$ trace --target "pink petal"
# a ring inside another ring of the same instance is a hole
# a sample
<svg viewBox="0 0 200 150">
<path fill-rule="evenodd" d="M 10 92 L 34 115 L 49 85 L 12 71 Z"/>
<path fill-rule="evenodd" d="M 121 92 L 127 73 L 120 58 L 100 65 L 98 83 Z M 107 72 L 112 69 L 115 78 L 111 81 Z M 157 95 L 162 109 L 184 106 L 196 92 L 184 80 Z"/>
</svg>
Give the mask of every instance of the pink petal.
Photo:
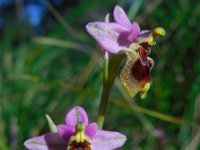
<svg viewBox="0 0 200 150">
<path fill-rule="evenodd" d="M 59 135 L 65 140 L 68 140 L 75 132 L 75 127 L 64 125 L 58 125 L 57 127 Z"/>
<path fill-rule="evenodd" d="M 129 36 L 129 40 L 132 42 L 134 42 L 138 36 L 140 32 L 140 28 L 138 24 L 139 23 L 134 22 L 132 26 L 132 29 Z"/>
<path fill-rule="evenodd" d="M 115 6 L 113 14 L 115 22 L 116 22 L 128 29 L 131 30 L 132 26 L 132 25 L 129 19 L 123 9 L 119 6 Z"/>
<path fill-rule="evenodd" d="M 91 143 L 94 150 L 112 150 L 120 147 L 124 144 L 126 140 L 126 136 L 123 135 L 117 132 L 114 132 L 102 130 L 97 130 L 97 132 L 94 138 L 93 138 Z"/>
<path fill-rule="evenodd" d="M 66 121 L 66 125 L 74 127 L 76 127 L 77 123 L 80 123 L 81 122 L 85 124 L 86 125 L 88 125 L 88 118 L 87 114 L 83 108 L 79 106 L 77 106 L 73 108 L 67 113 L 65 120 Z"/>
<path fill-rule="evenodd" d="M 86 130 L 85 131 L 86 135 L 87 135 L 92 139 L 93 139 L 97 131 L 98 127 L 99 126 L 95 123 L 93 123 L 89 124 L 87 127 L 86 125 Z"/>
<path fill-rule="evenodd" d="M 140 32 L 140 36 L 142 34 L 149 33 L 151 31 L 149 30 L 143 30 Z"/>
<path fill-rule="evenodd" d="M 139 33 L 138 38 L 145 38 L 149 37 L 149 36 L 151 32 L 150 30 L 143 30 Z"/>
<path fill-rule="evenodd" d="M 27 149 L 32 150 L 59 150 L 57 149 L 62 150 L 66 150 L 67 146 L 67 142 L 62 139 L 58 134 L 59 133 L 51 133 L 47 134 L 40 136 L 32 138 L 28 140 L 26 140 L 24 144 Z"/>
<path fill-rule="evenodd" d="M 131 44 L 129 40 L 128 41 L 129 32 L 126 28 L 116 23 L 95 22 L 94 22 L 87 24 L 86 28 L 88 32 L 99 44 L 102 48 L 109 52 L 114 53 L 118 53 Z"/>
</svg>

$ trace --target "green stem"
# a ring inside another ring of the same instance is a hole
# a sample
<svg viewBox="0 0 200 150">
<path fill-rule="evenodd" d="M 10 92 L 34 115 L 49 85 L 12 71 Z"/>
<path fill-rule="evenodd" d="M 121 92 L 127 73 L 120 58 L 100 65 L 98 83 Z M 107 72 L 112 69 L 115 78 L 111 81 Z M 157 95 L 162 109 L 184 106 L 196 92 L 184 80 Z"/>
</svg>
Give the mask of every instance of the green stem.
<svg viewBox="0 0 200 150">
<path fill-rule="evenodd" d="M 105 52 L 104 57 L 103 72 L 103 90 L 102 92 L 100 105 L 97 119 L 98 125 L 100 129 L 103 127 L 104 118 L 106 110 L 106 109 L 108 102 L 110 90 L 108 82 L 108 75 L 109 63 L 109 59 L 108 52 Z"/>
<path fill-rule="evenodd" d="M 104 119 L 106 112 L 107 107 L 109 99 L 110 92 L 117 73 L 118 68 L 123 57 L 124 56 L 117 55 L 113 56 L 111 60 L 109 60 L 107 51 L 104 56 L 103 74 L 103 90 L 102 92 L 100 105 L 98 114 L 97 121 L 99 128 L 102 129 L 104 121 Z M 110 69 L 109 67 L 110 64 Z"/>
</svg>

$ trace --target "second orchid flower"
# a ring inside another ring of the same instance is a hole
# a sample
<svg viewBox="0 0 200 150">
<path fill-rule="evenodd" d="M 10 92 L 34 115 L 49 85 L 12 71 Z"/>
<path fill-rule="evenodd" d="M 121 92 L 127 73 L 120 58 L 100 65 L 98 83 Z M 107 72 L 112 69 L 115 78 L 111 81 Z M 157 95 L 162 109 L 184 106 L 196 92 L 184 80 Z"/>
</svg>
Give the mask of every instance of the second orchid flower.
<svg viewBox="0 0 200 150">
<path fill-rule="evenodd" d="M 98 125 L 95 123 L 89 123 L 87 114 L 83 108 L 79 106 L 77 106 L 73 108 L 66 114 L 65 123 L 66 124 L 61 124 L 57 126 L 57 131 L 54 133 L 49 133 L 36 137 L 32 138 L 24 142 L 26 148 L 30 150 L 74 150 L 78 149 L 91 150 L 112 150 L 122 146 L 125 142 L 126 140 L 126 136 L 117 132 L 109 131 L 98 129 Z"/>
</svg>

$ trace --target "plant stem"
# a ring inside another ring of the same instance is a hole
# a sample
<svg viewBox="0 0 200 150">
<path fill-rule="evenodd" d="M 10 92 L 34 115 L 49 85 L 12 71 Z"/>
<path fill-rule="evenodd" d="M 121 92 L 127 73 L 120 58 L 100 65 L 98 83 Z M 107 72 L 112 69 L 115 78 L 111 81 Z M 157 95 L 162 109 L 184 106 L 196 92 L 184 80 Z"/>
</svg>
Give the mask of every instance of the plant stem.
<svg viewBox="0 0 200 150">
<path fill-rule="evenodd" d="M 109 99 L 110 92 L 117 73 L 118 68 L 123 57 L 124 56 L 118 55 L 113 56 L 111 60 L 110 60 L 108 56 L 108 52 L 105 52 L 104 58 L 103 73 L 103 90 L 102 92 L 100 105 L 98 114 L 97 118 L 97 122 L 100 130 L 101 129 L 102 129 L 104 121 L 104 119 L 106 112 L 107 107 Z"/>
<path fill-rule="evenodd" d="M 104 57 L 103 72 L 103 90 L 102 92 L 100 105 L 97 119 L 98 125 L 100 129 L 103 127 L 104 118 L 106 110 L 106 109 L 108 102 L 110 90 L 108 82 L 108 75 L 109 63 L 109 59 L 108 52 L 105 52 Z"/>
</svg>

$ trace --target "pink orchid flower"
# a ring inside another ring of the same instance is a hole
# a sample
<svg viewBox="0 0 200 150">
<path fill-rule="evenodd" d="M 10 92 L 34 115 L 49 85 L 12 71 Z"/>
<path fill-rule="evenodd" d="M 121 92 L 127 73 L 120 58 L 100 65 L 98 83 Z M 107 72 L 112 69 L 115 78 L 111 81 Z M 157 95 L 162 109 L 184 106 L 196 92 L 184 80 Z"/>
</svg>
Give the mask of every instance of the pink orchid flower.
<svg viewBox="0 0 200 150">
<path fill-rule="evenodd" d="M 139 25 L 135 22 L 131 23 L 123 9 L 119 6 L 115 6 L 113 14 L 114 18 L 114 22 L 93 22 L 86 24 L 86 28 L 89 34 L 97 41 L 104 51 L 116 54 L 119 53 L 125 53 L 128 59 L 123 69 L 120 77 L 123 84 L 128 91 L 131 97 L 135 96 L 139 91 L 141 98 L 145 98 L 148 90 L 149 90 L 151 83 L 150 72 L 153 66 L 154 62 L 151 58 L 148 57 L 152 46 L 155 45 L 155 37 L 158 35 L 165 35 L 165 30 L 162 28 L 155 28 L 153 31 L 145 30 L 140 31 Z"/>
<path fill-rule="evenodd" d="M 58 125 L 57 128 L 57 132 L 55 133 L 48 133 L 41 136 L 35 137 L 27 140 L 24 144 L 27 149 L 32 150 L 73 150 L 77 149 L 92 150 L 112 150 L 122 146 L 125 142 L 127 137 L 117 132 L 109 131 L 98 129 L 98 127 L 96 123 L 89 123 L 87 114 L 83 108 L 78 106 L 77 106 L 73 108 L 67 113 L 65 120 L 65 124 Z"/>
</svg>

